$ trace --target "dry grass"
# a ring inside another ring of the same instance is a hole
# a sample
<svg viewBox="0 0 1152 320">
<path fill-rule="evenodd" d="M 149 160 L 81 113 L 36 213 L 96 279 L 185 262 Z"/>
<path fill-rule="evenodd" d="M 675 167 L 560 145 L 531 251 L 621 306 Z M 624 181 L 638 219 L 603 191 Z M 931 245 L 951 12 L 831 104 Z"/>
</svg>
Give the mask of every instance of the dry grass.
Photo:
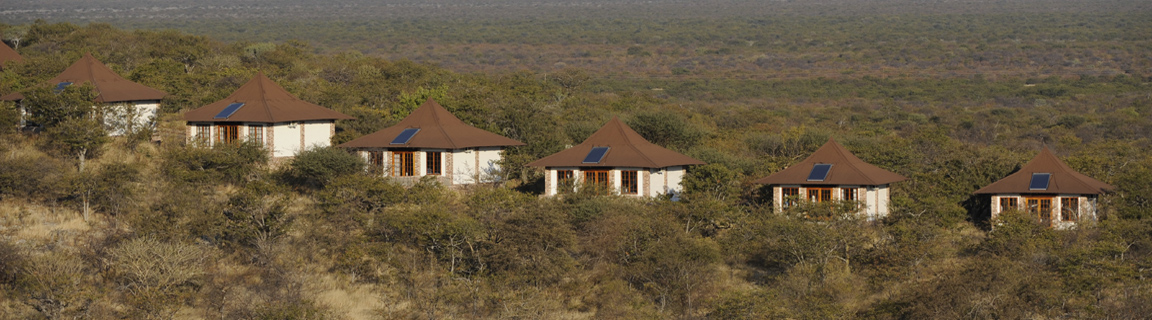
<svg viewBox="0 0 1152 320">
<path fill-rule="evenodd" d="M 0 235 L 17 239 L 15 243 L 24 247 L 38 247 L 47 245 L 66 246 L 76 246 L 81 236 L 89 231 L 95 221 L 87 222 L 83 220 L 81 214 L 73 209 L 56 206 L 46 206 L 18 200 L 6 199 L 0 202 Z M 95 216 L 93 220 L 101 218 Z"/>
<path fill-rule="evenodd" d="M 377 311 L 385 307 L 386 296 L 379 289 L 372 285 L 353 283 L 344 277 L 337 277 L 330 273 L 322 274 L 317 273 L 311 280 L 305 282 L 306 286 L 305 291 L 313 295 L 315 302 L 331 311 L 342 318 L 354 320 L 379 318 Z"/>
</svg>

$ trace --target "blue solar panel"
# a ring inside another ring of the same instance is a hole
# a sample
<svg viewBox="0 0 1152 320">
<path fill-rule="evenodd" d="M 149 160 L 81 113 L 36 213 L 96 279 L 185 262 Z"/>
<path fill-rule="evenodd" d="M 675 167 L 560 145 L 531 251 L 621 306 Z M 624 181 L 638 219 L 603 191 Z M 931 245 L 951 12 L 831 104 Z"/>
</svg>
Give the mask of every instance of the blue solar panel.
<svg viewBox="0 0 1152 320">
<path fill-rule="evenodd" d="M 814 164 L 812 169 L 806 181 L 824 181 L 829 173 L 831 168 L 832 164 Z"/>
<path fill-rule="evenodd" d="M 53 89 L 54 93 L 58 94 L 64 90 L 64 88 L 74 83 L 70 82 L 61 82 L 57 84 L 57 86 Z"/>
<path fill-rule="evenodd" d="M 418 128 L 406 128 L 389 143 L 392 144 L 407 144 L 414 136 L 420 129 Z"/>
<path fill-rule="evenodd" d="M 604 157 L 608 151 L 610 147 L 594 147 L 586 156 L 582 163 L 598 163 L 603 160 Z"/>
<path fill-rule="evenodd" d="M 1033 173 L 1030 183 L 1029 190 L 1047 190 L 1049 186 L 1051 174 L 1049 173 Z"/>
<path fill-rule="evenodd" d="M 215 114 L 214 119 L 226 119 L 232 115 L 242 107 L 245 103 L 231 103 L 226 108 L 216 115 Z"/>
</svg>

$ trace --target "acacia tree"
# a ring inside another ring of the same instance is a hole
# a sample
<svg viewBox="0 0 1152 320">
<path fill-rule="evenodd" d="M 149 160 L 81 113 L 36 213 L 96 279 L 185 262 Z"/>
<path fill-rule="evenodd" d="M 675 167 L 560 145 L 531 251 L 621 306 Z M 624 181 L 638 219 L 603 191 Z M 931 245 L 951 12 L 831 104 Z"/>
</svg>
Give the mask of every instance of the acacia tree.
<svg viewBox="0 0 1152 320">
<path fill-rule="evenodd" d="M 50 140 L 48 143 L 52 149 L 57 150 L 62 153 L 69 154 L 76 156 L 78 160 L 78 171 L 83 172 L 85 168 L 85 163 L 87 158 L 95 153 L 108 139 L 99 121 L 89 118 L 78 118 L 64 121 L 58 126 L 48 128 L 47 133 Z"/>
<path fill-rule="evenodd" d="M 97 118 L 102 109 L 93 102 L 97 95 L 90 83 L 79 86 L 69 85 L 61 88 L 41 87 L 32 89 L 24 93 L 25 97 L 23 103 L 31 116 L 32 121 L 45 127 L 48 139 L 45 146 L 64 154 L 75 155 L 78 159 L 78 168 L 82 173 L 87 158 L 93 155 L 108 139 L 101 122 Z"/>
<path fill-rule="evenodd" d="M 132 182 L 139 176 L 139 168 L 123 163 L 114 163 L 83 172 L 79 172 L 65 180 L 70 193 L 80 200 L 84 221 L 88 220 L 92 211 L 93 204 L 106 213 L 114 215 L 122 213 L 125 208 L 132 205 L 135 192 Z"/>
</svg>

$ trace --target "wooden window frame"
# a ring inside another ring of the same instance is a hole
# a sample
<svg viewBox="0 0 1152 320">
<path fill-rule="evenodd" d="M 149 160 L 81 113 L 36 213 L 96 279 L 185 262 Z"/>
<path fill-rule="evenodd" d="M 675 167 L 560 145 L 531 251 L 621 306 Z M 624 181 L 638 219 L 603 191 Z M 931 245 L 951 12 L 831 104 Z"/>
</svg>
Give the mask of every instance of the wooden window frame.
<svg viewBox="0 0 1152 320">
<path fill-rule="evenodd" d="M 806 190 L 808 200 L 814 202 L 824 202 L 832 200 L 832 188 L 818 187 L 810 187 Z"/>
<path fill-rule="evenodd" d="M 426 175 L 443 175 L 442 168 L 442 152 L 425 152 L 426 161 Z"/>
<path fill-rule="evenodd" d="M 1000 212 L 1004 212 L 1010 210 L 1019 210 L 1019 201 L 1018 197 L 1013 196 L 1011 197 L 1000 197 Z"/>
<path fill-rule="evenodd" d="M 208 124 L 196 124 L 196 139 L 202 142 L 209 142 L 211 138 L 211 134 L 212 126 Z"/>
<path fill-rule="evenodd" d="M 557 170 L 557 181 L 572 180 L 574 177 L 574 170 Z"/>
<path fill-rule="evenodd" d="M 259 145 L 264 145 L 264 126 L 258 125 L 249 125 L 248 128 L 248 139 L 253 142 Z"/>
<path fill-rule="evenodd" d="M 859 192 L 857 188 L 841 188 L 842 192 L 842 200 L 847 201 L 859 201 Z"/>
<path fill-rule="evenodd" d="M 414 151 L 392 151 L 390 159 L 390 172 L 392 177 L 408 177 L 415 176 Z"/>
<path fill-rule="evenodd" d="M 583 170 L 583 179 L 582 183 L 587 186 L 591 186 L 595 185 L 601 188 L 606 192 L 609 190 L 610 182 L 609 170 Z"/>
<path fill-rule="evenodd" d="M 635 195 L 639 193 L 638 186 L 639 186 L 638 179 L 638 171 L 632 170 L 621 170 L 621 189 L 619 193 L 629 195 Z"/>
<path fill-rule="evenodd" d="M 239 125 L 233 124 L 221 124 L 217 126 L 217 142 L 222 143 L 235 143 L 239 141 Z"/>
<path fill-rule="evenodd" d="M 556 183 L 558 191 L 568 192 L 572 191 L 575 185 L 575 179 L 574 170 L 556 170 L 557 176 Z"/>
<path fill-rule="evenodd" d="M 1079 221 L 1080 215 L 1080 204 L 1079 197 L 1060 197 L 1061 205 L 1061 221 L 1066 221 L 1070 222 Z"/>
<path fill-rule="evenodd" d="M 796 201 L 788 199 L 790 197 L 800 196 L 800 187 L 781 187 L 782 207 L 789 207 L 797 205 Z"/>
<path fill-rule="evenodd" d="M 385 151 L 368 151 L 368 161 L 370 166 L 377 167 L 383 167 L 384 165 Z"/>
</svg>

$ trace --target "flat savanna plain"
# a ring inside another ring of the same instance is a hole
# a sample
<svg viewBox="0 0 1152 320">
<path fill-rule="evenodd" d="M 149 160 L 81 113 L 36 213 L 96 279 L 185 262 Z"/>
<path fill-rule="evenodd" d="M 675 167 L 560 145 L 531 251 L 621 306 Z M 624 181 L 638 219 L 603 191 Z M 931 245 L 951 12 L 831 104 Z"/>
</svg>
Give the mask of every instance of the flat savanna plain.
<svg viewBox="0 0 1152 320">
<path fill-rule="evenodd" d="M 320 3 L 301 1 L 229 2 L 153 1 L 78 2 L 74 1 L 17 1 L 0 10 L 0 19 L 17 23 L 36 18 L 61 21 L 110 23 L 118 27 L 145 29 L 174 29 L 226 41 L 266 42 L 305 41 L 318 53 L 357 52 L 393 60 L 404 59 L 435 64 L 458 72 L 555 71 L 574 68 L 626 83 L 656 81 L 643 87 L 662 88 L 661 82 L 704 79 L 739 82 L 743 80 L 882 77 L 940 78 L 981 76 L 1023 78 L 1094 76 L 1143 75 L 1152 70 L 1149 4 L 1137 1 L 902 1 L 597 1 L 403 2 L 333 1 Z"/>
</svg>

